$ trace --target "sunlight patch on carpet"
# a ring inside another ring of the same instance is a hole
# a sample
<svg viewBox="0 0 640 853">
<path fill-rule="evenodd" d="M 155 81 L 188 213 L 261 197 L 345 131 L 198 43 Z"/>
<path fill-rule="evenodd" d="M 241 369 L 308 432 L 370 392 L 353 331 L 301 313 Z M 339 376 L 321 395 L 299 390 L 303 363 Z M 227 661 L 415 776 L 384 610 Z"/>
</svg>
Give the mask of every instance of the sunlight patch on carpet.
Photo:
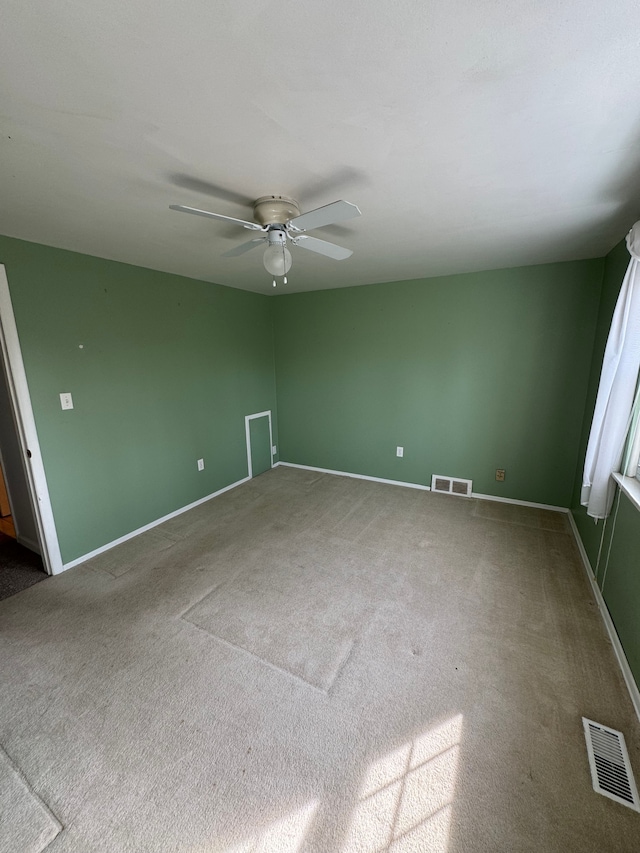
<svg viewBox="0 0 640 853">
<path fill-rule="evenodd" d="M 462 722 L 462 715 L 458 715 L 391 751 L 371 765 L 362 785 L 359 800 L 342 853 L 375 853 L 382 850 L 392 853 L 408 853 L 415 850 L 424 853 L 447 853 L 451 810 L 454 798 Z"/>
</svg>

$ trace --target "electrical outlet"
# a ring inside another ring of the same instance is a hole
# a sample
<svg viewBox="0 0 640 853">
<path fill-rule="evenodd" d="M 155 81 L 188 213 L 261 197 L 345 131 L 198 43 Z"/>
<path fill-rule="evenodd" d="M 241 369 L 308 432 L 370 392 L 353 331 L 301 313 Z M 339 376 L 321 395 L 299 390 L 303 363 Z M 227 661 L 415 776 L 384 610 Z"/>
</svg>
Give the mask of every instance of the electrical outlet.
<svg viewBox="0 0 640 853">
<path fill-rule="evenodd" d="M 496 478 L 495 476 L 496 481 L 503 482 L 505 479 L 505 469 L 496 469 Z"/>
<path fill-rule="evenodd" d="M 60 393 L 60 401 L 62 410 L 69 410 L 74 408 L 71 393 Z"/>
<path fill-rule="evenodd" d="M 400 458 L 403 458 L 404 450 L 405 449 L 401 446 L 397 446 L 396 451 L 396 456 Z"/>
<path fill-rule="evenodd" d="M 271 451 L 273 456 L 277 454 L 277 446 L 275 445 L 273 445 Z"/>
<path fill-rule="evenodd" d="M 202 458 L 197 460 L 197 467 L 198 471 L 203 471 L 205 466 L 204 462 L 204 458 L 203 460 Z"/>
</svg>

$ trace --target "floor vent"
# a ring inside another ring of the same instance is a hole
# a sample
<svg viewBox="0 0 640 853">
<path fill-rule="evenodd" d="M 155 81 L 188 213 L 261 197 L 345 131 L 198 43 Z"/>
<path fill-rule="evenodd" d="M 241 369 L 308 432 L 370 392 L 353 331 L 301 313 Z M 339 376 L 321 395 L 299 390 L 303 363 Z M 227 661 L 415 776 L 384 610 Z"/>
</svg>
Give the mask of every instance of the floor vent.
<svg viewBox="0 0 640 853">
<path fill-rule="evenodd" d="M 594 791 L 599 793 L 635 810 L 640 812 L 640 803 L 623 734 L 582 717 Z"/>
<path fill-rule="evenodd" d="M 471 496 L 472 490 L 472 481 L 470 480 L 437 475 L 432 475 L 431 490 L 434 492 L 467 496 Z"/>
</svg>

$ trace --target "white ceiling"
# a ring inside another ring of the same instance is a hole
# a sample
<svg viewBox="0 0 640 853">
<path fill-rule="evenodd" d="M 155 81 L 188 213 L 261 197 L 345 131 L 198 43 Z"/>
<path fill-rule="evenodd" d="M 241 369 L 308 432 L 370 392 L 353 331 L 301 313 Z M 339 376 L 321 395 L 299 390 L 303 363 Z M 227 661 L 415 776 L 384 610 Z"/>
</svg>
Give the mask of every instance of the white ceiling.
<svg viewBox="0 0 640 853">
<path fill-rule="evenodd" d="M 127 0 L 57 0 L 51 3 L 4 0 L 0 36 L 0 233 L 241 288 L 273 292 L 259 250 L 231 260 L 219 256 L 251 235 L 241 228 L 168 210 L 170 202 L 252 219 L 250 201 L 268 193 L 294 196 L 305 211 L 343 197 L 361 207 L 362 217 L 312 233 L 355 250 L 350 260 L 338 262 L 294 248 L 289 292 L 604 255 L 640 215 L 640 58 L 636 0 L 366 0 L 188 0 Z"/>
</svg>

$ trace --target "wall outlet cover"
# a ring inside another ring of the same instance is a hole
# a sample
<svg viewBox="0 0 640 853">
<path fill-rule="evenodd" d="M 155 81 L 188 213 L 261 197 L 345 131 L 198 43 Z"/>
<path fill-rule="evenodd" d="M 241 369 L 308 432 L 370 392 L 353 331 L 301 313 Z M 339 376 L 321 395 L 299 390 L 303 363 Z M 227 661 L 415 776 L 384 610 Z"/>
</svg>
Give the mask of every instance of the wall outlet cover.
<svg viewBox="0 0 640 853">
<path fill-rule="evenodd" d="M 205 466 L 204 459 L 201 459 L 203 458 L 197 460 L 197 465 L 198 471 L 203 471 Z"/>
<path fill-rule="evenodd" d="M 72 395 L 69 391 L 64 393 L 60 393 L 60 401 L 62 410 L 69 410 L 74 408 L 73 404 Z"/>
<path fill-rule="evenodd" d="M 404 450 L 405 449 L 401 446 L 397 446 L 396 451 L 396 456 L 399 458 L 403 458 Z"/>
</svg>

